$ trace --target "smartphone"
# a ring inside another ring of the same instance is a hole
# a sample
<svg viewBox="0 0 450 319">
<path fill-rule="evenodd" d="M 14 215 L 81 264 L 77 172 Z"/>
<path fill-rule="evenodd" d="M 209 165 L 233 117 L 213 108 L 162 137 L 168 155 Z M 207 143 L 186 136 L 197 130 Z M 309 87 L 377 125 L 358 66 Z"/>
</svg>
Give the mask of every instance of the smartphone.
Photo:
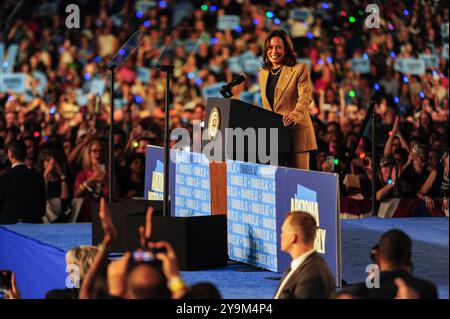
<svg viewBox="0 0 450 319">
<path fill-rule="evenodd" d="M 132 254 L 132 259 L 133 263 L 150 262 L 154 260 L 155 259 L 153 253 L 152 253 L 148 251 L 134 251 Z"/>
<path fill-rule="evenodd" d="M 330 112 L 332 109 L 332 105 L 328 103 L 324 103 L 322 109 L 322 111 L 326 112 Z"/>
<path fill-rule="evenodd" d="M 328 167 L 330 172 L 333 172 L 335 167 L 334 160 L 335 159 L 334 156 L 327 156 L 327 160 L 325 160 L 329 163 Z"/>
<path fill-rule="evenodd" d="M 151 262 L 156 260 L 155 255 L 159 253 L 165 253 L 167 252 L 166 248 L 162 247 L 163 248 L 152 248 L 151 251 L 134 251 L 132 254 L 132 262 L 134 263 L 147 262 Z"/>
<path fill-rule="evenodd" d="M 104 164 L 99 164 L 99 169 L 102 173 L 106 173 L 106 165 Z"/>
</svg>

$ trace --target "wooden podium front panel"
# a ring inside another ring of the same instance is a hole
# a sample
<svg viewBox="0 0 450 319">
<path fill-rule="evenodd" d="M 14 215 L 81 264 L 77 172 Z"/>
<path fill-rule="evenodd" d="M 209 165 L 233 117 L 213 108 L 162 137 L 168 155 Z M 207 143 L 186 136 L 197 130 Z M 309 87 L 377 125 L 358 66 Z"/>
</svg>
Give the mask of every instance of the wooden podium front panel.
<svg viewBox="0 0 450 319">
<path fill-rule="evenodd" d="M 226 163 L 222 162 L 211 162 L 209 167 L 210 169 L 210 182 L 211 190 L 210 188 L 211 200 L 211 211 L 212 215 L 219 214 L 227 214 L 227 167 Z"/>
</svg>

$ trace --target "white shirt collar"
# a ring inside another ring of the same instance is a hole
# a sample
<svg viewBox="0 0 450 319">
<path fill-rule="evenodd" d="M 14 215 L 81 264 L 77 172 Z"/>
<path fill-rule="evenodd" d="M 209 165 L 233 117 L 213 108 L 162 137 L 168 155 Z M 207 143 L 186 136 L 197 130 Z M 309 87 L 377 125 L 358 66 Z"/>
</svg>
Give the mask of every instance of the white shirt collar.
<svg viewBox="0 0 450 319">
<path fill-rule="evenodd" d="M 274 298 L 274 299 L 278 299 L 284 287 L 289 280 L 295 272 L 308 257 L 315 252 L 315 249 L 311 249 L 295 259 L 291 262 L 291 268 L 284 278 L 279 287 Z"/>
<path fill-rule="evenodd" d="M 26 164 L 22 162 L 21 162 L 19 162 L 14 164 L 10 167 L 13 168 L 17 166 L 24 165 Z"/>
<path fill-rule="evenodd" d="M 302 263 L 313 253 L 315 252 L 315 249 L 311 249 L 295 259 L 291 262 L 291 272 L 293 272 L 298 268 L 299 268 Z"/>
</svg>

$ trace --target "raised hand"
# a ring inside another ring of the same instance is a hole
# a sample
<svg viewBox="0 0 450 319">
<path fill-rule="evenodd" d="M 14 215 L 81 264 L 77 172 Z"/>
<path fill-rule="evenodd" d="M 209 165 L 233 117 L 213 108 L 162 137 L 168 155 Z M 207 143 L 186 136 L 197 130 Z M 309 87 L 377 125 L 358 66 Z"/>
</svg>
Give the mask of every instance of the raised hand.
<svg viewBox="0 0 450 319">
<path fill-rule="evenodd" d="M 153 211 L 154 211 L 153 207 L 149 206 L 146 213 L 145 226 L 141 226 L 139 227 L 140 241 L 141 247 L 144 249 L 146 247 L 150 240 L 152 227 L 152 219 Z"/>
<path fill-rule="evenodd" d="M 44 179 L 48 180 L 47 179 L 49 178 L 50 174 L 54 168 L 55 166 L 56 161 L 55 160 L 52 156 L 48 162 L 47 166 L 45 168 L 44 175 Z"/>
<path fill-rule="evenodd" d="M 397 179 L 397 167 L 395 166 L 393 166 L 391 173 L 391 179 L 392 183 L 396 183 Z"/>
<path fill-rule="evenodd" d="M 131 256 L 131 252 L 126 252 L 123 257 L 110 263 L 107 269 L 107 276 L 108 288 L 110 296 L 122 297 L 125 295 L 126 287 L 126 280 L 128 272 L 128 267 L 130 260 Z"/>
<path fill-rule="evenodd" d="M 393 127 L 392 132 L 394 135 L 398 133 L 398 114 L 395 118 Z"/>
<path fill-rule="evenodd" d="M 150 249 L 155 248 L 159 249 L 163 248 L 167 251 L 165 252 L 156 253 L 155 258 L 161 261 L 163 266 L 163 271 L 169 281 L 174 278 L 180 277 L 177 258 L 174 250 L 169 243 L 164 241 L 153 243 L 149 243 L 148 246 Z"/>
<path fill-rule="evenodd" d="M 21 299 L 21 294 L 17 287 L 15 279 L 15 275 L 13 272 L 11 275 L 11 289 L 6 290 L 5 293 L 6 299 Z"/>
<path fill-rule="evenodd" d="M 111 214 L 109 208 L 105 202 L 105 198 L 101 196 L 100 202 L 99 215 L 101 222 L 102 228 L 104 232 L 104 244 L 108 245 L 109 244 L 117 237 L 117 232 L 111 218 Z"/>
</svg>

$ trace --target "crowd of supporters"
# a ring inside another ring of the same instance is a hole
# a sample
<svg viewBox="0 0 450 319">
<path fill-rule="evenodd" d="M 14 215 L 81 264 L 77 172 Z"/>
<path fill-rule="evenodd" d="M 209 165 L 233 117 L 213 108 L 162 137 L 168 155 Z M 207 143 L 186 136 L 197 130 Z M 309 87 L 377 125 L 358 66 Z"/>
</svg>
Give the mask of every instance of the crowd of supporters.
<svg viewBox="0 0 450 319">
<path fill-rule="evenodd" d="M 80 28 L 67 28 L 64 0 L 52 14 L 44 14 L 39 1 L 29 1 L 17 11 L 11 23 L 7 24 L 7 16 L 16 4 L 15 0 L 1 3 L 0 21 L 6 21 L 3 43 L 19 45 L 19 50 L 12 71 L 26 74 L 26 93 L 0 92 L 0 174 L 11 166 L 5 149 L 12 141 L 21 140 L 26 144 L 26 165 L 35 169 L 45 180 L 47 200 L 56 199 L 60 212 L 74 198 L 97 198 L 108 194 L 107 144 L 111 95 L 107 87 L 99 96 L 91 92 L 91 84 L 97 79 L 109 80 L 106 65 L 135 30 L 147 30 L 149 35 L 127 61 L 118 68 L 114 96 L 116 107 L 114 113 L 115 175 L 116 195 L 123 198 L 143 197 L 145 150 L 146 144 L 163 145 L 165 83 L 163 75 L 152 68 L 143 79 L 138 68 L 150 68 L 159 56 L 165 42 L 176 27 L 195 27 L 204 30 L 196 51 L 186 63 L 185 47 L 177 47 L 175 54 L 175 72 L 171 87 L 173 99 L 170 122 L 172 128 L 183 127 L 190 129 L 194 120 L 203 120 L 206 102 L 203 89 L 222 81 L 229 82 L 235 75 L 228 59 L 248 53 L 261 57 L 264 39 L 270 30 L 280 28 L 287 30 L 293 39 L 298 57 L 309 61 L 314 90 L 311 111 L 319 148 L 311 157 L 311 168 L 315 170 L 342 172 L 372 97 L 376 96 L 376 200 L 392 198 L 416 198 L 422 200 L 428 209 L 437 206 L 448 210 L 448 49 L 445 57 L 445 45 L 448 41 L 448 12 L 445 1 L 329 1 L 258 1 L 242 0 L 206 1 L 161 1 L 152 7 L 140 12 L 138 1 L 80 1 Z M 344 181 L 343 195 L 359 199 L 370 199 L 372 161 L 370 127 L 367 127 Z M 398 72 L 394 66 L 397 58 L 418 58 L 421 53 L 438 57 L 437 65 L 427 67 L 424 74 L 414 75 Z M 257 75 L 249 71 L 244 84 L 234 88 L 235 98 L 259 91 Z M 232 30 L 218 30 L 217 22 L 220 15 L 236 15 L 240 17 L 240 25 Z M 380 21 L 378 27 L 368 28 L 366 22 L 370 13 L 365 8 L 374 3 L 378 5 Z M 352 67 L 352 58 L 362 58 L 371 62 L 369 73 L 358 73 Z M 289 16 L 295 8 L 309 9 L 310 14 L 304 21 Z M 42 79 L 36 73 L 43 74 L 47 80 L 44 88 Z M 90 217 L 82 212 L 79 221 Z"/>
</svg>

